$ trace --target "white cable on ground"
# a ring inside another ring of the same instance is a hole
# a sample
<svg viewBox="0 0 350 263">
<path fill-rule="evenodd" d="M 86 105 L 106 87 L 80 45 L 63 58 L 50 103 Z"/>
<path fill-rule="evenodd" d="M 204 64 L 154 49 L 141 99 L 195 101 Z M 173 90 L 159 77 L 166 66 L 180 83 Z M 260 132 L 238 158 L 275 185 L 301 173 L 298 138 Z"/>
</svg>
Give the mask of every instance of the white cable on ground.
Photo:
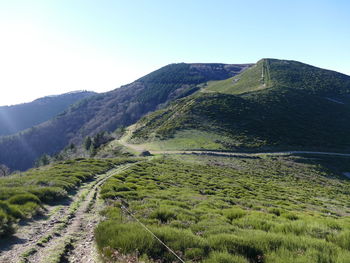
<svg viewBox="0 0 350 263">
<path fill-rule="evenodd" d="M 130 215 L 148 232 L 158 241 L 165 247 L 178 259 L 183 263 L 185 263 L 185 261 L 179 256 L 168 246 L 160 239 L 145 225 L 136 218 L 126 207 L 122 205 L 121 208 L 123 209 Z"/>
</svg>

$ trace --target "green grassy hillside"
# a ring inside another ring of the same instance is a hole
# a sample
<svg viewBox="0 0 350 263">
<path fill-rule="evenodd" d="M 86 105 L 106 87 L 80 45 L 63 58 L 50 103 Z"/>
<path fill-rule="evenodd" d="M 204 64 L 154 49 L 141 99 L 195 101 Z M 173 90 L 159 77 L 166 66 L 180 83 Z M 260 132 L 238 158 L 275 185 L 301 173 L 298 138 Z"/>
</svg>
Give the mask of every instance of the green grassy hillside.
<svg viewBox="0 0 350 263">
<path fill-rule="evenodd" d="M 321 69 L 316 67 L 295 61 L 270 59 L 263 59 L 259 61 L 252 67 L 238 75 L 228 79 L 220 81 L 211 81 L 204 90 L 230 94 L 242 94 L 270 88 L 277 89 L 294 89 L 317 95 L 339 95 L 348 94 L 350 91 L 350 77 L 333 71 Z"/>
<path fill-rule="evenodd" d="M 239 158 L 192 156 L 179 156 L 156 159 L 138 164 L 130 169 L 114 176 L 105 183 L 101 191 L 102 196 L 110 206 L 104 212 L 107 220 L 101 223 L 96 230 L 97 244 L 106 261 L 123 262 L 134 259 L 149 262 L 178 262 L 173 255 L 136 221 L 137 219 L 147 226 L 150 230 L 187 262 L 204 262 L 208 263 L 227 262 L 282 262 L 333 263 L 348 262 L 350 255 L 349 239 L 350 235 L 350 223 L 349 180 L 343 176 L 342 172 L 350 170 L 348 158 L 289 157 Z"/>
<path fill-rule="evenodd" d="M 272 60 L 261 60 L 254 66 L 234 78 L 238 78 L 237 83 L 226 85 L 227 80 L 208 85 L 207 89 L 211 89 L 211 92 L 198 93 L 175 102 L 165 109 L 152 113 L 141 120 L 137 125 L 132 137 L 133 142 L 151 142 L 155 144 L 164 144 L 161 140 L 178 139 L 179 131 L 190 130 L 193 135 L 190 139 L 196 140 L 196 131 L 209 133 L 208 140 L 219 145 L 218 149 L 236 150 L 281 149 L 329 149 L 346 150 L 350 149 L 350 77 L 342 74 L 317 68 L 294 61 Z M 261 85 L 261 69 L 270 73 L 264 73 L 265 79 Z M 192 143 L 198 146 L 186 149 L 206 148 L 197 143 Z M 180 143 L 177 147 L 181 149 L 186 146 Z"/>
<path fill-rule="evenodd" d="M 204 90 L 208 92 L 212 91 L 225 93 L 230 94 L 240 94 L 253 91 L 264 89 L 269 87 L 270 82 L 268 66 L 269 62 L 268 60 L 262 60 L 250 68 L 245 71 L 245 74 L 242 73 L 229 79 L 217 81 L 212 81 L 208 83 Z"/>
</svg>

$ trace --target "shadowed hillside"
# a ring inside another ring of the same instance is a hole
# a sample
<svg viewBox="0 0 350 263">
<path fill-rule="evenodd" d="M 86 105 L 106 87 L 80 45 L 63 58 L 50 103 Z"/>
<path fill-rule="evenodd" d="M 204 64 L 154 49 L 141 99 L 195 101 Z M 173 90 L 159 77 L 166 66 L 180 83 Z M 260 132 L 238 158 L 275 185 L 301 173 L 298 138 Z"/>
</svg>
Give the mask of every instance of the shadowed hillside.
<svg viewBox="0 0 350 263">
<path fill-rule="evenodd" d="M 83 91 L 78 91 L 60 95 L 44 97 L 36 100 L 32 102 L 9 106 L 0 106 L 0 136 L 12 134 L 39 124 L 48 120 L 67 109 L 69 106 L 82 99 L 95 94 L 97 94 L 93 92 Z"/>
<path fill-rule="evenodd" d="M 25 169 L 33 165 L 35 159 L 45 153 L 52 154 L 61 150 L 69 143 L 80 143 L 85 136 L 93 135 L 101 131 L 112 131 L 119 127 L 129 125 L 134 123 L 147 113 L 153 111 L 172 100 L 190 95 L 199 89 L 196 85 L 211 80 L 219 80 L 228 78 L 235 75 L 250 66 L 249 64 L 239 65 L 211 64 L 189 64 L 181 63 L 166 66 L 141 78 L 130 84 L 109 92 L 90 97 L 72 106 L 65 112 L 47 122 L 13 136 L 2 138 L 0 142 L 0 161 L 13 169 Z"/>
</svg>

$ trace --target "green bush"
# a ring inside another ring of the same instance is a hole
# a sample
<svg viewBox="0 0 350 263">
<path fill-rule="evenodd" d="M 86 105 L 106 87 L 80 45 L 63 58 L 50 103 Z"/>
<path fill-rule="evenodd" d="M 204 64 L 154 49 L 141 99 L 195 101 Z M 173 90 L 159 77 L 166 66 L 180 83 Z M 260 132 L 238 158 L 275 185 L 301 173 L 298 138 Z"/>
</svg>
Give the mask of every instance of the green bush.
<svg viewBox="0 0 350 263">
<path fill-rule="evenodd" d="M 100 249 L 104 247 L 109 246 L 118 250 L 123 253 L 131 253 L 137 250 L 142 254 L 148 254 L 157 250 L 157 245 L 153 237 L 141 227 L 136 223 L 120 224 L 116 224 L 112 221 L 105 221 L 98 226 L 95 232 L 96 234 L 96 239 Z M 162 250 L 161 246 L 159 250 Z"/>
<path fill-rule="evenodd" d="M 342 248 L 348 250 L 350 250 L 350 230 L 348 230 L 339 234 L 335 237 L 331 238 L 334 243 L 338 245 Z"/>
<path fill-rule="evenodd" d="M 32 194 L 28 193 L 26 194 L 22 194 L 13 196 L 7 200 L 11 204 L 24 205 L 26 203 L 30 202 L 34 203 L 39 204 L 41 203 L 40 199 L 36 196 Z"/>
<path fill-rule="evenodd" d="M 257 259 L 259 257 L 263 256 L 263 251 L 259 244 L 254 242 L 248 242 L 251 240 L 248 240 L 243 237 L 233 235 L 229 234 L 219 234 L 208 237 L 208 241 L 211 248 L 216 251 L 227 251 L 233 254 L 239 254 L 253 260 Z"/>
<path fill-rule="evenodd" d="M 145 254 L 155 259 L 161 259 L 165 262 L 173 262 L 175 258 L 167 249 L 148 232 L 136 223 L 128 223 L 124 224 L 115 220 L 114 221 L 108 220 L 103 222 L 96 228 L 95 233 L 96 240 L 99 248 L 102 251 L 104 247 L 109 247 L 117 250 L 123 253 L 128 254 L 137 251 L 142 255 Z M 205 241 L 201 238 L 192 234 L 190 231 L 177 229 L 169 227 L 164 227 L 156 228 L 150 227 L 151 231 L 170 247 L 174 250 L 188 256 L 188 259 L 192 259 L 196 257 L 204 258 L 208 253 L 209 247 Z"/>
<path fill-rule="evenodd" d="M 298 215 L 297 215 L 293 213 L 289 213 L 291 212 L 287 213 L 284 213 L 283 216 L 290 220 L 295 221 L 293 220 L 298 220 L 299 219 Z"/>
<path fill-rule="evenodd" d="M 209 257 L 209 258 L 203 261 L 203 263 L 249 263 L 249 261 L 245 258 L 241 256 L 235 255 L 225 252 L 212 252 Z"/>
<path fill-rule="evenodd" d="M 202 255 L 207 255 L 209 251 L 209 246 L 206 240 L 198 236 L 194 235 L 191 231 L 182 229 L 178 229 L 166 226 L 162 227 L 155 228 L 155 227 L 151 228 L 154 233 L 165 243 L 175 251 L 179 251 L 184 254 L 189 250 L 196 249 L 200 249 Z M 167 253 L 164 256 L 169 259 L 169 262 L 174 259 L 171 255 Z"/>
<path fill-rule="evenodd" d="M 28 191 L 36 196 L 43 202 L 48 203 L 53 202 L 57 200 L 60 200 L 67 197 L 68 196 L 67 191 L 59 187 L 39 187 L 41 188 L 37 188 L 29 189 Z"/>
<path fill-rule="evenodd" d="M 13 205 L 8 204 L 7 202 L 1 201 L 0 202 L 0 210 L 1 210 L 10 217 L 17 218 L 23 218 L 23 213 Z"/>
<path fill-rule="evenodd" d="M 25 204 L 21 205 L 16 205 L 21 212 L 22 212 L 25 217 L 29 218 L 33 216 L 33 215 L 37 215 L 42 214 L 43 210 L 42 210 L 40 205 L 36 203 L 32 202 L 26 202 Z"/>
<path fill-rule="evenodd" d="M 349 253 L 345 252 L 344 254 L 340 254 L 338 258 L 333 255 L 328 255 L 320 253 L 317 249 L 312 248 L 306 249 L 308 250 L 293 251 L 283 248 L 281 248 L 266 255 L 265 260 L 267 262 L 277 263 L 281 262 L 292 263 L 342 263 L 349 262 Z M 344 256 L 347 257 L 348 258 L 344 258 Z"/>
<path fill-rule="evenodd" d="M 272 208 L 268 209 L 268 212 L 277 216 L 280 216 L 281 214 L 281 210 L 277 208 Z"/>
<path fill-rule="evenodd" d="M 207 255 L 206 251 L 200 248 L 188 248 L 190 249 L 186 249 L 185 254 L 186 255 L 184 255 L 187 260 L 190 260 L 196 262 L 203 260 L 206 256 Z"/>
<path fill-rule="evenodd" d="M 167 223 L 172 220 L 175 219 L 176 219 L 177 216 L 175 212 L 172 210 L 168 208 L 159 208 L 151 213 L 150 218 L 154 218 L 159 220 L 162 223 Z"/>
<path fill-rule="evenodd" d="M 7 214 L 1 209 L 0 210 L 0 237 L 10 235 L 14 233 L 14 230 L 13 225 L 14 221 L 12 217 L 11 217 Z"/>
<path fill-rule="evenodd" d="M 242 218 L 246 213 L 243 209 L 239 208 L 231 208 L 223 211 L 224 216 L 228 218 L 231 222 L 236 219 Z"/>
</svg>

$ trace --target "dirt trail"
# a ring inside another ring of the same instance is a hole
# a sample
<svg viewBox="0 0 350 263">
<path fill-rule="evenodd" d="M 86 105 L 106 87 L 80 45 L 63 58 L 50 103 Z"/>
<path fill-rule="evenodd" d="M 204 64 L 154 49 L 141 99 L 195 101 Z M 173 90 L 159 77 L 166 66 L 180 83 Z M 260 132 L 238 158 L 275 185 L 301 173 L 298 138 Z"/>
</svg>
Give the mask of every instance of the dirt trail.
<svg viewBox="0 0 350 263">
<path fill-rule="evenodd" d="M 190 151 L 184 150 L 186 151 L 150 151 L 150 153 L 155 154 L 200 154 L 209 155 L 230 156 L 261 156 L 265 155 L 270 156 L 279 156 L 286 155 L 301 154 L 322 155 L 339 156 L 350 157 L 350 154 L 348 153 L 325 152 L 309 151 L 294 151 L 272 152 L 259 152 L 255 153 L 237 152 L 230 152 L 208 151 L 205 150 L 201 151 Z"/>
<path fill-rule="evenodd" d="M 16 234 L 12 238 L 2 241 L 0 247 L 0 263 L 13 263 L 17 262 L 30 263 L 38 263 L 43 262 L 47 263 L 54 262 L 99 262 L 98 255 L 94 242 L 94 229 L 100 220 L 99 212 L 103 207 L 103 201 L 98 198 L 100 187 L 108 178 L 117 173 L 128 168 L 130 164 L 113 169 L 102 175 L 97 176 L 95 181 L 84 184 L 74 196 L 69 204 L 52 207 L 50 208 L 51 216 L 35 221 L 30 222 L 26 225 L 19 227 Z"/>
<path fill-rule="evenodd" d="M 132 144 L 126 142 L 126 139 L 117 141 L 122 145 L 135 151 L 141 152 L 147 150 L 152 154 L 205 154 L 209 155 L 232 156 L 261 156 L 265 155 L 272 156 L 286 155 L 301 154 L 308 154 L 339 156 L 350 157 L 350 153 L 325 152 L 313 151 L 292 151 L 270 152 L 258 152 L 254 153 L 240 152 L 225 152 L 205 150 L 176 150 L 172 151 L 162 150 L 157 150 L 155 151 L 147 149 L 142 145 Z"/>
</svg>

